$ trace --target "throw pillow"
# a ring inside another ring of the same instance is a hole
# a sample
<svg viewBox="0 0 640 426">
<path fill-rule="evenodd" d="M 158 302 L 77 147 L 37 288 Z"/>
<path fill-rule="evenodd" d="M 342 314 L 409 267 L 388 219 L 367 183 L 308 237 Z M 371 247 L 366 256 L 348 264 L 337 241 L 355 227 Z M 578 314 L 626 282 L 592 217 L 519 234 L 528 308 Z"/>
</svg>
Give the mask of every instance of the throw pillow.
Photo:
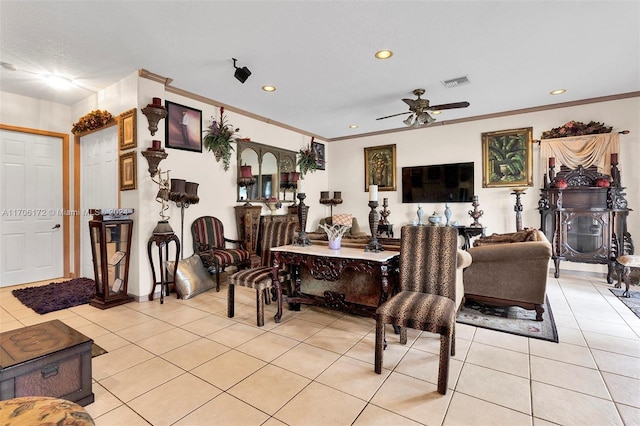
<svg viewBox="0 0 640 426">
<path fill-rule="evenodd" d="M 494 244 L 504 244 L 509 243 L 531 241 L 535 241 L 537 236 L 535 229 L 528 228 L 522 231 L 512 233 L 498 234 L 495 233 L 489 236 L 485 237 L 478 238 L 474 243 L 474 247 L 485 245 Z"/>
<path fill-rule="evenodd" d="M 179 261 L 175 279 L 173 278 L 174 261 L 165 261 L 165 266 L 167 269 L 167 280 L 175 282 L 176 290 L 182 299 L 188 299 L 198 294 L 206 291 L 216 286 L 215 282 L 208 273 L 199 256 L 195 254 L 190 257 Z"/>
<path fill-rule="evenodd" d="M 335 225 L 343 225 L 348 227 L 352 227 L 353 215 L 351 214 L 340 214 L 336 215 L 332 215 L 332 224 Z"/>
</svg>

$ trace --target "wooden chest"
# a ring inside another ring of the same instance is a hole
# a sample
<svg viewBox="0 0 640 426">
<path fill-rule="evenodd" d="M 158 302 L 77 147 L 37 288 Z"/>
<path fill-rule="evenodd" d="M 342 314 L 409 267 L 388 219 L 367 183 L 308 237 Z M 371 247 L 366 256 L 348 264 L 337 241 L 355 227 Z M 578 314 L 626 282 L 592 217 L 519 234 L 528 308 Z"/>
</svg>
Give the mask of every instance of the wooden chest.
<svg viewBox="0 0 640 426">
<path fill-rule="evenodd" d="M 94 402 L 94 395 L 92 391 L 91 356 L 92 340 L 58 320 L 48 322 L 0 333 L 0 400 L 26 396 L 47 396 L 60 398 L 72 401 L 84 406 Z"/>
</svg>

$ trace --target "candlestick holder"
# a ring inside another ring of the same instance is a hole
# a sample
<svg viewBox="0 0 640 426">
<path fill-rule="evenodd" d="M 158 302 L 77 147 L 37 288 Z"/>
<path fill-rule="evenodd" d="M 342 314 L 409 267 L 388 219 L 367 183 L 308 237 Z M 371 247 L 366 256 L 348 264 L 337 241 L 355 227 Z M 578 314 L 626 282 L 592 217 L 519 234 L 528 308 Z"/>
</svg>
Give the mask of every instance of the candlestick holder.
<svg viewBox="0 0 640 426">
<path fill-rule="evenodd" d="M 388 217 L 391 213 L 391 211 L 387 209 L 388 205 L 388 199 L 384 197 L 383 202 L 383 208 L 380 212 L 380 219 L 379 223 L 382 225 L 389 225 Z"/>
<path fill-rule="evenodd" d="M 344 201 L 341 197 L 341 191 L 334 191 L 334 197 L 332 198 L 328 198 L 328 191 L 322 191 L 321 193 L 321 197 L 319 201 L 321 204 L 330 206 L 330 215 L 333 216 L 332 212 L 333 206 L 341 204 Z"/>
<path fill-rule="evenodd" d="M 379 216 L 377 211 L 378 203 L 377 201 L 369 201 L 368 205 L 371 209 L 369 215 L 369 224 L 372 237 L 371 241 L 365 246 L 365 252 L 376 252 L 384 251 L 384 249 L 377 239 L 377 235 Z"/>
<path fill-rule="evenodd" d="M 308 237 L 306 233 L 307 211 L 307 207 L 304 203 L 304 199 L 306 198 L 306 193 L 298 193 L 297 197 L 300 202 L 298 206 L 298 218 L 300 227 L 300 231 L 298 237 L 296 237 L 293 244 L 297 246 L 310 246 L 311 242 Z"/>
<path fill-rule="evenodd" d="M 521 202 L 521 195 L 524 195 L 525 191 L 524 189 L 515 188 L 511 194 L 516 196 L 516 201 L 514 206 L 514 210 L 516 213 L 516 231 L 520 231 L 523 229 L 522 224 L 522 217 L 521 215 L 523 210 L 523 206 Z"/>
<path fill-rule="evenodd" d="M 622 186 L 621 181 L 621 177 L 620 172 L 618 168 L 618 163 L 617 156 L 612 154 L 611 157 L 611 176 L 612 180 L 611 185 L 613 187 L 620 187 Z"/>
<path fill-rule="evenodd" d="M 182 179 L 171 179 L 171 188 L 168 196 L 169 200 L 174 201 L 177 207 L 181 208 L 181 234 L 180 241 L 184 242 L 184 219 L 185 209 L 188 209 L 191 205 L 199 203 L 199 198 L 197 194 L 197 191 L 199 184 L 192 182 L 187 182 Z M 184 252 L 182 252 L 182 258 L 184 258 Z"/>
<path fill-rule="evenodd" d="M 477 221 L 484 213 L 482 210 L 478 210 L 479 203 L 478 200 L 478 196 L 473 196 L 473 200 L 472 205 L 474 209 L 469 211 L 468 213 L 474 221 L 470 226 L 473 227 L 483 227 L 483 225 Z"/>
<path fill-rule="evenodd" d="M 249 195 L 251 186 L 252 186 L 256 183 L 257 179 L 256 178 L 252 176 L 253 177 L 241 177 L 237 179 L 238 186 L 247 188 L 246 189 L 246 201 L 244 205 L 246 207 L 251 207 L 252 205 L 249 200 Z"/>
</svg>

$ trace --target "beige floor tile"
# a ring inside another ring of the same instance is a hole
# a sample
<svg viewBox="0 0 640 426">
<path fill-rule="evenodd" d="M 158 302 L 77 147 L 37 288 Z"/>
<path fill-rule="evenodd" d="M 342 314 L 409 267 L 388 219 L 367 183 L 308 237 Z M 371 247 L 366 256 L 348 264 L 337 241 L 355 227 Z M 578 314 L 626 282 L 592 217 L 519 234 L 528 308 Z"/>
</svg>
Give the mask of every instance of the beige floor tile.
<svg viewBox="0 0 640 426">
<path fill-rule="evenodd" d="M 191 370 L 191 373 L 216 386 L 221 389 L 226 390 L 228 389 L 266 365 L 264 361 L 235 350 L 230 350 L 207 362 Z"/>
<path fill-rule="evenodd" d="M 532 385 L 532 391 L 533 411 L 536 417 L 559 424 L 568 425 L 623 425 L 622 421 L 613 402 L 565 389 L 534 381 Z"/>
<path fill-rule="evenodd" d="M 105 328 L 111 331 L 118 331 L 131 326 L 151 320 L 152 318 L 147 315 L 138 312 L 130 309 L 124 309 L 119 312 L 114 312 L 109 315 L 108 320 L 98 323 Z M 104 311 L 108 313 L 108 310 Z"/>
<path fill-rule="evenodd" d="M 472 341 L 478 328 L 466 324 L 456 323 L 456 338 L 464 339 L 465 340 Z"/>
<path fill-rule="evenodd" d="M 393 372 L 387 379 L 373 397 L 369 403 L 425 425 L 441 425 L 451 399 L 452 391 L 448 391 L 446 395 L 442 395 L 437 392 L 437 385 L 395 372 Z"/>
<path fill-rule="evenodd" d="M 630 339 L 637 339 L 636 333 L 627 325 L 619 323 L 612 323 L 604 321 L 598 321 L 587 318 L 576 318 L 582 331 L 589 331 L 606 335 Z"/>
<path fill-rule="evenodd" d="M 371 332 L 371 331 L 375 329 L 375 319 L 371 318 L 358 316 L 354 315 L 345 315 L 330 324 L 332 328 L 345 330 L 350 332 L 360 334 L 364 336 Z"/>
<path fill-rule="evenodd" d="M 617 408 L 622 418 L 625 425 L 630 426 L 640 425 L 640 409 L 638 408 L 627 406 L 628 405 L 617 404 Z"/>
<path fill-rule="evenodd" d="M 74 316 L 66 318 L 65 318 L 61 321 L 65 323 L 65 324 L 72 328 L 77 329 L 84 326 L 91 325 L 92 323 L 84 317 L 77 315 L 74 314 Z"/>
<path fill-rule="evenodd" d="M 153 425 L 158 426 L 170 425 L 200 407 L 220 394 L 221 390 L 206 382 L 188 373 L 185 373 L 153 389 L 130 401 L 128 405 Z"/>
<path fill-rule="evenodd" d="M 129 407 L 125 405 L 122 405 L 94 419 L 96 426 L 119 426 L 123 425 L 132 426 L 148 426 L 150 424 Z"/>
<path fill-rule="evenodd" d="M 615 337 L 587 331 L 585 331 L 584 335 L 589 347 L 592 349 L 596 349 L 630 356 L 640 358 L 640 339 L 630 339 Z"/>
<path fill-rule="evenodd" d="M 266 422 L 261 425 L 262 426 L 287 426 L 287 425 L 279 420 L 272 417 L 270 417 Z"/>
<path fill-rule="evenodd" d="M 176 426 L 190 426 L 233 425 L 262 425 L 269 417 L 269 415 L 234 397 L 225 393 L 223 393 L 191 413 L 174 424 Z"/>
<path fill-rule="evenodd" d="M 532 380 L 583 393 L 593 396 L 606 399 L 611 398 L 599 371 L 595 369 L 588 368 L 535 356 L 531 356 L 531 376 Z"/>
<path fill-rule="evenodd" d="M 518 352 L 479 343 L 473 342 L 468 352 L 466 362 L 478 365 L 527 378 L 529 378 L 529 359 L 528 355 Z"/>
<path fill-rule="evenodd" d="M 235 320 L 226 318 L 226 309 L 225 311 L 225 316 L 215 315 L 210 315 L 184 325 L 180 328 L 201 336 L 206 336 L 210 334 L 236 324 Z"/>
<path fill-rule="evenodd" d="M 118 335 L 131 342 L 138 342 L 142 340 L 175 328 L 175 326 L 163 321 L 153 318 L 148 321 L 118 330 Z"/>
<path fill-rule="evenodd" d="M 417 426 L 422 424 L 412 420 L 371 404 L 369 403 L 353 424 L 353 426 Z"/>
<path fill-rule="evenodd" d="M 457 392 L 455 392 L 443 423 L 441 424 L 446 426 L 531 426 L 532 422 L 531 417 L 520 412 Z"/>
<path fill-rule="evenodd" d="M 601 371 L 608 372 L 637 379 L 640 379 L 640 359 L 637 358 L 605 351 L 596 350 L 592 350 L 593 357 L 594 357 L 598 367 Z"/>
<path fill-rule="evenodd" d="M 324 325 L 328 325 L 332 323 L 343 315 L 341 313 L 327 309 L 310 306 L 302 305 L 299 315 L 299 318 L 304 320 L 318 323 Z M 283 318 L 287 313 L 292 312 L 285 309 L 285 310 L 285 314 L 283 314 Z"/>
<path fill-rule="evenodd" d="M 409 376 L 435 384 L 438 384 L 439 364 L 439 354 L 435 354 L 414 349 L 410 349 L 395 368 L 395 371 L 402 373 Z M 456 359 L 450 358 L 448 381 L 447 385 L 449 389 L 454 389 L 458 380 L 463 363 Z"/>
<path fill-rule="evenodd" d="M 301 343 L 279 357 L 272 361 L 272 364 L 283 368 L 308 378 L 313 379 L 320 374 L 341 356 L 337 353 L 303 343 Z"/>
<path fill-rule="evenodd" d="M 79 332 L 88 337 L 94 339 L 100 336 L 105 335 L 111 333 L 110 331 L 105 328 L 93 323 L 88 324 L 77 328 L 74 328 Z"/>
<path fill-rule="evenodd" d="M 132 344 L 125 346 L 92 359 L 92 375 L 94 379 L 101 380 L 137 365 L 154 357 L 152 353 Z"/>
<path fill-rule="evenodd" d="M 559 342 L 580 346 L 587 346 L 586 340 L 584 338 L 583 332 L 578 328 L 573 328 L 557 326 L 558 338 Z"/>
<path fill-rule="evenodd" d="M 601 373 L 614 402 L 631 406 L 640 409 L 640 380 L 615 374 L 604 372 Z"/>
<path fill-rule="evenodd" d="M 364 337 L 358 334 L 330 327 L 326 327 L 307 339 L 305 343 L 326 349 L 338 353 L 344 354 Z"/>
<path fill-rule="evenodd" d="M 98 383 L 94 382 L 92 385 L 92 391 L 94 394 L 94 402 L 84 407 L 87 411 L 94 419 L 124 404 L 117 398 Z"/>
<path fill-rule="evenodd" d="M 369 363 L 373 367 L 375 359 L 375 335 L 370 333 L 344 354 L 347 356 Z M 393 344 L 395 345 L 390 345 L 383 351 L 383 368 L 391 370 L 395 368 L 400 361 L 411 347 L 408 345 Z"/>
<path fill-rule="evenodd" d="M 297 340 L 271 333 L 265 333 L 237 347 L 237 350 L 248 354 L 264 361 L 270 362 L 301 342 Z"/>
<path fill-rule="evenodd" d="M 114 333 L 110 333 L 93 338 L 94 342 L 95 343 L 104 349 L 109 352 L 123 347 L 128 345 L 132 343 L 125 339 Z"/>
<path fill-rule="evenodd" d="M 295 425 L 309 425 L 313 424 L 320 425 L 351 425 L 365 406 L 366 402 L 337 390 L 331 388 L 321 384 L 314 382 L 306 387 L 273 416 L 286 424 Z M 319 405 L 317 401 L 323 401 Z"/>
<path fill-rule="evenodd" d="M 554 320 L 557 327 L 571 328 L 576 329 L 580 329 L 580 327 L 574 316 L 571 314 L 564 314 L 553 312 Z"/>
<path fill-rule="evenodd" d="M 201 338 L 196 340 L 161 355 L 161 357 L 183 369 L 188 371 L 230 350 L 230 348 L 218 343 L 205 338 Z"/>
<path fill-rule="evenodd" d="M 595 368 L 596 366 L 590 350 L 586 347 L 573 345 L 561 342 L 557 343 L 539 340 L 540 339 L 530 339 L 530 355 L 561 361 L 569 364 L 573 364 L 589 368 Z"/>
<path fill-rule="evenodd" d="M 246 342 L 251 340 L 265 332 L 265 330 L 261 330 L 260 328 L 251 326 L 244 324 L 237 323 L 233 325 L 207 335 L 206 337 L 213 340 L 230 347 L 236 347 Z"/>
<path fill-rule="evenodd" d="M 524 353 L 529 353 L 529 339 L 525 337 L 482 328 L 478 328 L 475 334 L 473 341 L 476 342 Z"/>
<path fill-rule="evenodd" d="M 140 395 L 182 374 L 183 370 L 160 358 L 156 357 L 137 365 L 133 368 L 128 369 L 101 380 L 100 384 L 122 401 L 127 402 Z"/>
<path fill-rule="evenodd" d="M 0 324 L 0 332 L 5 332 L 21 328 L 25 326 L 24 324 L 17 320 L 13 320 L 15 321 L 7 321 Z"/>
<path fill-rule="evenodd" d="M 364 362 L 348 357 L 341 357 L 321 374 L 317 377 L 315 381 L 326 385 L 367 401 L 371 398 L 386 379 L 390 372 L 389 370 L 383 369 L 381 374 L 376 374 L 372 364 Z"/>
<path fill-rule="evenodd" d="M 184 308 L 173 313 L 169 316 L 171 317 L 166 320 L 171 324 L 177 326 L 181 326 L 199 319 L 205 318 L 211 315 L 211 313 L 197 309 L 185 306 Z"/>
<path fill-rule="evenodd" d="M 273 415 L 311 382 L 311 380 L 276 366 L 271 365 L 267 365 L 229 389 L 228 393 L 268 414 Z"/>
<path fill-rule="evenodd" d="M 138 345 L 147 350 L 157 355 L 163 354 L 174 349 L 194 341 L 200 338 L 199 336 L 190 332 L 178 328 L 174 328 L 169 330 L 141 340 L 137 342 Z"/>
<path fill-rule="evenodd" d="M 276 327 L 272 329 L 273 332 L 287 337 L 301 341 L 304 341 L 324 328 L 325 326 L 316 322 L 307 321 L 297 317 L 280 324 Z"/>
<path fill-rule="evenodd" d="M 461 393 L 521 412 L 531 416 L 531 406 L 530 383 L 528 379 L 518 376 L 471 364 L 465 364 L 461 372 L 456 388 L 456 393 Z"/>
</svg>

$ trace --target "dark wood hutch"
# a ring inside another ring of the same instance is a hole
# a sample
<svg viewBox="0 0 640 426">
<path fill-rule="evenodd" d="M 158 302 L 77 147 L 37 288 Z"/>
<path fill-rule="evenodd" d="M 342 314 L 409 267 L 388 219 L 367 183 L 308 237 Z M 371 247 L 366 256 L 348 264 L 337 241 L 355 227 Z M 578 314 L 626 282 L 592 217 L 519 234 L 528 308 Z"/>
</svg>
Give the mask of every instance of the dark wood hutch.
<svg viewBox="0 0 640 426">
<path fill-rule="evenodd" d="M 632 254 L 633 244 L 631 236 L 627 229 L 627 218 L 630 213 L 620 180 L 620 175 L 616 162 L 611 165 L 611 175 L 599 173 L 595 165 L 585 169 L 581 166 L 574 170 L 562 165 L 556 175 L 553 167 L 549 167 L 549 179 L 545 174 L 545 181 L 538 207 L 541 215 L 541 229 L 552 243 L 553 251 L 552 256 L 555 267 L 555 278 L 559 277 L 559 264 L 561 260 L 576 262 L 604 264 L 608 265 L 607 282 L 611 285 L 617 257 L 626 254 Z"/>
</svg>

